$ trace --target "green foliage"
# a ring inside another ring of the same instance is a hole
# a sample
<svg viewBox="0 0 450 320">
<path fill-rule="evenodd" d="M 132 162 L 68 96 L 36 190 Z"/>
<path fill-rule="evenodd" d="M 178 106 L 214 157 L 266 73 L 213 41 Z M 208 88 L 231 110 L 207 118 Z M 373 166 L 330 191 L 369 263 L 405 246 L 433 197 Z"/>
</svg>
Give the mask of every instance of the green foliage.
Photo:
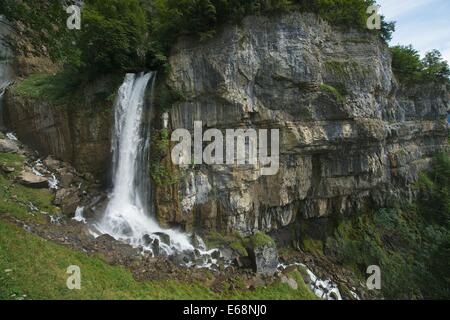
<svg viewBox="0 0 450 320">
<path fill-rule="evenodd" d="M 187 97 L 183 92 L 173 89 L 167 86 L 162 80 L 155 91 L 155 105 L 163 112 L 168 110 L 172 107 L 174 103 L 182 101 L 187 101 Z"/>
<path fill-rule="evenodd" d="M 450 68 L 447 61 L 443 60 L 441 53 L 437 50 L 433 50 L 430 52 L 426 53 L 425 57 L 422 60 L 422 64 L 424 69 L 423 71 L 425 78 L 433 80 L 434 79 L 448 79 L 450 76 Z"/>
<path fill-rule="evenodd" d="M 207 236 L 205 240 L 206 244 L 209 249 L 218 248 L 222 247 L 223 246 L 227 246 L 228 244 L 228 240 L 225 236 L 218 232 L 214 231 L 210 233 Z"/>
<path fill-rule="evenodd" d="M 359 30 L 367 30 L 367 20 L 369 16 L 367 10 L 369 6 L 376 5 L 376 1 L 372 0 L 292 0 L 297 10 L 311 12 L 315 13 L 333 25 L 340 26 L 346 28 L 353 28 Z M 381 16 L 381 30 L 374 30 L 373 32 L 379 33 L 380 37 L 386 41 L 388 41 L 392 38 L 392 34 L 395 30 L 395 22 L 386 22 L 384 16 Z"/>
<path fill-rule="evenodd" d="M 337 227 L 333 236 L 328 238 L 326 244 L 326 252 L 340 262 L 354 269 L 364 279 L 366 268 L 370 265 L 377 265 L 381 267 L 382 273 L 382 293 L 386 298 L 397 299 L 421 298 L 434 299 L 450 299 L 450 271 L 448 267 L 450 230 L 449 209 L 450 195 L 448 191 L 450 182 L 450 157 L 446 155 L 439 155 L 436 160 L 432 171 L 422 177 L 418 185 L 420 197 L 416 207 L 406 208 L 402 210 L 393 208 L 380 210 L 342 221 Z"/>
<path fill-rule="evenodd" d="M 162 160 L 169 154 L 170 140 L 170 133 L 168 129 L 161 129 L 153 133 L 151 147 L 152 145 L 150 164 L 150 175 L 154 183 L 159 186 L 166 186 L 174 184 L 178 182 L 179 180 L 178 176 L 169 168 L 165 165 Z"/>
<path fill-rule="evenodd" d="M 8 43 L 20 52 L 26 55 L 47 55 L 55 61 L 60 62 L 70 68 L 77 68 L 80 64 L 80 51 L 77 45 L 78 37 L 77 33 L 66 28 L 66 21 L 68 16 L 62 6 L 61 1 L 46 1 L 24 0 L 20 1 L 12 0 L 2 0 L 0 3 L 0 14 L 4 14 L 11 23 L 11 27 L 20 38 L 17 42 L 7 39 Z"/>
<path fill-rule="evenodd" d="M 47 221 L 46 217 L 41 213 L 44 212 L 55 215 L 59 215 L 59 209 L 55 207 L 52 203 L 54 196 L 49 190 L 28 188 L 19 184 L 14 181 L 17 175 L 19 175 L 23 167 L 24 158 L 20 155 L 0 153 L 0 165 L 13 168 L 16 170 L 7 176 L 0 175 L 0 213 L 11 215 L 24 221 L 32 221 L 38 223 L 46 223 Z M 37 210 L 31 210 L 32 207 L 36 208 Z"/>
<path fill-rule="evenodd" d="M 196 34 L 204 38 L 208 38 L 215 33 L 218 26 L 230 22 L 238 22 L 247 15 L 265 15 L 293 11 L 313 12 L 335 25 L 362 30 L 367 30 L 367 8 L 376 2 L 372 0 L 266 0 L 169 0 L 155 0 L 151 20 L 153 35 L 159 39 L 160 49 L 167 52 L 174 40 L 179 36 L 185 34 Z M 389 40 L 394 29 L 393 23 L 386 23 L 383 19 L 381 35 L 384 39 Z"/>
<path fill-rule="evenodd" d="M 417 186 L 420 193 L 420 198 L 418 205 L 419 210 L 430 220 L 437 223 L 450 226 L 450 157 L 445 154 L 439 154 L 436 158 L 433 164 L 433 170 L 431 173 L 421 176 Z"/>
<path fill-rule="evenodd" d="M 71 74 L 64 73 L 54 75 L 46 74 L 34 74 L 30 76 L 22 81 L 15 84 L 12 89 L 13 93 L 23 97 L 32 98 L 45 98 L 53 100 L 56 100 L 67 97 L 67 94 L 78 87 L 79 83 Z"/>
<path fill-rule="evenodd" d="M 440 52 L 436 50 L 427 53 L 423 59 L 421 59 L 418 51 L 414 49 L 411 45 L 407 46 L 399 46 L 391 47 L 392 59 L 392 67 L 395 74 L 400 81 L 407 83 L 425 81 L 448 82 L 450 74 L 450 69 L 448 63 L 444 60 L 443 60 Z"/>
<path fill-rule="evenodd" d="M 143 67 L 145 60 L 145 44 L 147 28 L 147 18 L 140 4 L 139 0 L 90 0 L 85 3 L 82 14 L 83 24 L 81 31 L 80 45 L 82 54 L 82 59 L 83 67 L 92 72 L 101 72 L 105 73 L 113 71 L 131 70 L 139 66 Z"/>
<path fill-rule="evenodd" d="M 408 79 L 416 79 L 419 75 L 422 69 L 422 65 L 420 60 L 420 56 L 417 50 L 416 50 L 411 46 L 395 46 L 391 48 L 392 58 L 392 67 L 394 72 L 401 82 Z"/>
<path fill-rule="evenodd" d="M 156 185 L 161 186 L 165 186 L 172 185 L 178 182 L 178 178 L 175 176 L 173 176 L 172 172 L 164 166 L 160 164 L 156 164 L 154 163 L 150 165 L 150 174 L 153 181 Z"/>
<path fill-rule="evenodd" d="M 348 75 L 349 71 L 347 69 L 347 64 L 348 63 L 339 61 L 333 60 L 329 60 L 325 62 L 325 65 L 328 71 L 332 73 L 340 76 L 344 76 Z"/>
<path fill-rule="evenodd" d="M 100 256 L 90 256 L 85 253 L 76 251 L 29 234 L 22 229 L 0 220 L 0 284 L 0 299 L 60 299 L 64 300 L 75 299 L 91 300 L 96 299 L 144 299 L 148 300 L 165 299 L 192 299 L 196 300 L 215 299 L 233 300 L 233 299 L 256 300 L 286 299 L 284 300 L 317 299 L 306 285 L 298 272 L 294 272 L 289 275 L 296 280 L 299 286 L 299 290 L 293 290 L 287 285 L 279 282 L 251 291 L 241 287 L 217 292 L 213 291 L 202 283 L 198 281 L 157 280 L 153 281 L 139 282 L 134 279 L 131 273 L 122 267 L 110 266 Z M 68 290 L 66 285 L 67 275 L 66 270 L 69 265 L 78 265 L 82 271 L 82 277 L 81 290 Z"/>
<path fill-rule="evenodd" d="M 298 285 L 298 290 L 292 289 L 289 285 L 285 283 L 277 282 L 267 287 L 260 287 L 251 292 L 236 292 L 232 298 L 233 299 L 238 299 L 247 300 L 247 299 L 256 300 L 319 300 L 311 291 L 305 283 L 299 271 L 294 271 L 288 274 L 288 276 L 296 281 Z"/>
<path fill-rule="evenodd" d="M 252 247 L 257 248 L 269 245 L 270 246 L 276 245 L 273 239 L 269 236 L 261 232 L 256 232 L 255 234 L 246 239 L 247 243 L 251 245 Z"/>
<path fill-rule="evenodd" d="M 294 11 L 313 12 L 334 25 L 361 30 L 367 30 L 366 22 L 368 17 L 367 8 L 376 2 L 372 0 L 155 0 L 151 1 L 137 0 L 85 0 L 82 10 L 82 30 L 69 30 L 66 26 L 67 14 L 59 1 L 5 0 L 0 7 L 2 11 L 14 25 L 24 25 L 21 35 L 24 40 L 20 42 L 23 50 L 27 50 L 27 44 L 31 43 L 37 54 L 48 54 L 56 61 L 62 62 L 71 68 L 80 69 L 89 73 L 133 70 L 145 68 L 167 68 L 167 55 L 178 37 L 184 35 L 197 35 L 202 41 L 212 38 L 219 27 L 227 23 L 239 23 L 246 15 L 267 15 Z M 393 30 L 393 25 L 383 21 L 381 36 L 388 39 Z"/>
<path fill-rule="evenodd" d="M 307 239 L 303 239 L 303 248 L 305 251 L 310 253 L 318 257 L 323 256 L 323 243 L 322 241 L 309 238 L 305 238 Z"/>
<path fill-rule="evenodd" d="M 335 87 L 331 85 L 327 84 L 321 84 L 320 87 L 321 91 L 326 93 L 330 93 L 335 96 L 336 100 L 341 103 L 345 102 L 344 96 L 346 93 L 344 89 L 339 90 Z"/>
<path fill-rule="evenodd" d="M 230 248 L 237 252 L 238 253 L 242 256 L 246 256 L 248 255 L 247 251 L 244 246 L 242 242 L 243 241 L 238 240 L 236 241 L 235 241 L 230 244 Z"/>
<path fill-rule="evenodd" d="M 15 170 L 14 173 L 17 174 L 22 170 L 24 160 L 23 156 L 17 154 L 7 153 L 0 153 L 0 164 L 1 166 L 13 168 Z"/>
</svg>

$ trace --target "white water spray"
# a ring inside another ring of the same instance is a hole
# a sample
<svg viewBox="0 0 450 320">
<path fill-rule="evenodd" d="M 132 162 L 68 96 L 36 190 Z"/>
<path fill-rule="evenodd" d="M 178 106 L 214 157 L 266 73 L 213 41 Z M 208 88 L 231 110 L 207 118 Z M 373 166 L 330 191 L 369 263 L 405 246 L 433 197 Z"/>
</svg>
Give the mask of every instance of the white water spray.
<svg viewBox="0 0 450 320">
<path fill-rule="evenodd" d="M 113 137 L 112 149 L 114 158 L 113 165 L 113 189 L 105 213 L 101 219 L 95 226 L 101 233 L 110 235 L 119 240 L 127 242 L 134 246 L 142 246 L 149 250 L 148 243 L 144 238 L 158 239 L 161 250 L 169 255 L 177 251 L 194 250 L 187 235 L 173 230 L 163 230 L 150 215 L 149 202 L 149 191 L 148 164 L 146 154 L 149 150 L 148 124 L 143 125 L 148 114 L 145 107 L 145 95 L 147 86 L 150 80 L 154 83 L 154 73 L 136 74 L 127 74 L 118 94 L 115 106 L 115 127 Z M 164 243 L 155 233 L 162 233 L 170 235 L 170 244 Z"/>
<path fill-rule="evenodd" d="M 13 69 L 12 64 L 13 56 L 13 52 L 11 48 L 6 41 L 7 37 L 11 34 L 11 30 L 4 16 L 0 14 L 0 131 L 6 130 L 3 121 L 3 115 L 2 106 L 3 96 L 6 89 L 9 85 L 13 77 Z"/>
</svg>

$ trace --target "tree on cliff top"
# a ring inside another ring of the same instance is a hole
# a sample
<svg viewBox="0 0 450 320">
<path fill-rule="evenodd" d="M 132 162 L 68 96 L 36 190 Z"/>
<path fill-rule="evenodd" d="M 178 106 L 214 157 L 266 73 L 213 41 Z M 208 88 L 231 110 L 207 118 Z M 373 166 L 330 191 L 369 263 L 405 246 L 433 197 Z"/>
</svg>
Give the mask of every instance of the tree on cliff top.
<svg viewBox="0 0 450 320">
<path fill-rule="evenodd" d="M 3 0 L 0 4 L 0 10 L 20 31 L 20 42 L 23 50 L 31 48 L 38 54 L 48 55 L 54 60 L 73 68 L 93 72 L 106 72 L 139 69 L 146 67 L 155 68 L 164 63 L 172 45 L 180 35 L 186 34 L 197 35 L 202 39 L 212 37 L 219 26 L 225 23 L 238 23 L 247 15 L 267 15 L 290 11 L 313 12 L 334 25 L 362 30 L 367 30 L 366 23 L 368 17 L 367 10 L 368 6 L 375 4 L 375 0 L 193 0 L 85 0 L 82 11 L 82 30 L 69 30 L 66 26 L 67 15 L 62 4 L 73 2 L 58 0 L 37 1 L 33 0 Z M 380 35 L 386 39 L 390 37 L 393 26 L 384 22 Z"/>
<path fill-rule="evenodd" d="M 196 34 L 203 38 L 212 36 L 219 25 L 230 22 L 239 23 L 246 15 L 265 15 L 295 11 L 315 13 L 331 24 L 346 28 L 352 28 L 367 31 L 368 7 L 376 4 L 376 0 L 153 0 L 150 5 L 151 31 L 154 37 L 158 38 L 163 50 L 167 51 L 178 36 L 185 34 Z M 389 40 L 395 28 L 394 23 L 387 23 L 382 16 L 382 25 L 380 31 L 376 30 L 384 40 Z"/>
<path fill-rule="evenodd" d="M 450 76 L 450 69 L 447 61 L 442 58 L 442 54 L 437 50 L 433 50 L 430 52 L 426 53 L 425 57 L 422 60 L 424 71 L 424 76 L 433 79 L 448 79 Z"/>
<path fill-rule="evenodd" d="M 147 31 L 147 17 L 138 0 L 90 0 L 85 3 L 82 14 L 83 25 L 81 31 L 80 43 L 82 63 L 82 67 L 90 72 L 107 72 L 133 69 L 144 66 L 146 51 L 145 46 L 145 42 Z"/>
<path fill-rule="evenodd" d="M 425 57 L 421 60 L 419 52 L 410 45 L 406 46 L 397 45 L 391 48 L 392 58 L 392 67 L 395 74 L 400 82 L 411 83 L 409 82 L 427 81 L 448 82 L 450 75 L 450 69 L 447 61 L 443 60 L 441 53 L 437 50 L 426 53 Z"/>
</svg>

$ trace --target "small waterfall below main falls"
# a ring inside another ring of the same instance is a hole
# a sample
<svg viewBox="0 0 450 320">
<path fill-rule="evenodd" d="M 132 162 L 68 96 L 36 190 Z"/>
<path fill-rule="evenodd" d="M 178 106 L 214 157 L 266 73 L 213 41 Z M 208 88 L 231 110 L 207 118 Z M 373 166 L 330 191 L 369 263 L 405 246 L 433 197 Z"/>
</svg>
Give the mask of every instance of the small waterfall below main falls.
<svg viewBox="0 0 450 320">
<path fill-rule="evenodd" d="M 158 250 L 165 255 L 170 255 L 177 252 L 194 251 L 195 249 L 190 242 L 188 235 L 174 230 L 166 230 L 161 228 L 152 216 L 151 199 L 151 188 L 150 179 L 148 173 L 150 145 L 149 138 L 150 124 L 145 120 L 149 118 L 145 103 L 146 89 L 149 83 L 152 97 L 154 87 L 155 73 L 127 74 L 123 83 L 119 90 L 118 96 L 115 105 L 115 125 L 112 142 L 113 160 L 113 189 L 104 214 L 94 226 L 101 234 L 108 234 L 119 240 L 127 242 L 136 247 L 143 247 L 149 251 L 154 251 L 155 240 L 159 247 Z"/>
</svg>

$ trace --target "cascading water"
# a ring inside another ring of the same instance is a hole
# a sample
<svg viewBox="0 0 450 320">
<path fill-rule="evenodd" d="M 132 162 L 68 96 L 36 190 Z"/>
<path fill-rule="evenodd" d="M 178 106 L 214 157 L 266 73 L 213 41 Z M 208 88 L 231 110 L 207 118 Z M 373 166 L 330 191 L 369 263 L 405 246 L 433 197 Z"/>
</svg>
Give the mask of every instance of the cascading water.
<svg viewBox="0 0 450 320">
<path fill-rule="evenodd" d="M 3 123 L 3 116 L 2 105 L 3 95 L 5 90 L 8 86 L 13 76 L 13 70 L 11 62 L 13 58 L 13 53 L 11 49 L 8 45 L 6 40 L 8 36 L 11 32 L 8 24 L 6 18 L 2 15 L 0 15 L 0 131 L 6 130 Z"/>
<path fill-rule="evenodd" d="M 172 230 L 163 230 L 151 216 L 152 210 L 147 203 L 150 203 L 151 187 L 148 175 L 149 153 L 150 149 L 149 136 L 150 125 L 146 121 L 148 113 L 145 107 L 145 96 L 147 85 L 151 80 L 151 96 L 153 96 L 155 73 L 127 74 L 124 82 L 120 88 L 115 106 L 115 125 L 112 144 L 113 158 L 113 189 L 105 213 L 95 227 L 101 234 L 108 234 L 119 240 L 125 241 L 134 246 L 141 246 L 152 251 L 152 247 L 149 243 L 157 239 L 159 247 L 168 256 L 175 252 L 194 251 L 195 249 L 190 242 L 188 235 Z M 161 233 L 170 236 L 169 244 L 167 239 L 160 239 Z"/>
</svg>

